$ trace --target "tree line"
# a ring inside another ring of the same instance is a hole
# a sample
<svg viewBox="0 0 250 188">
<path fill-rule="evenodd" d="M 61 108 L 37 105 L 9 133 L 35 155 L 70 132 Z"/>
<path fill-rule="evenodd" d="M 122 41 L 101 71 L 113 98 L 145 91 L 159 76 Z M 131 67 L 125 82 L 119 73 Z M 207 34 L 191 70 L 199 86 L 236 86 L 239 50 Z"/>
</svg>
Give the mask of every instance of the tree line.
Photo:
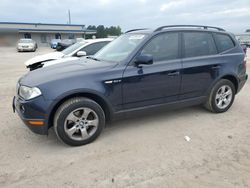
<svg viewBox="0 0 250 188">
<path fill-rule="evenodd" d="M 97 38 L 105 38 L 109 36 L 118 36 L 122 34 L 122 32 L 120 26 L 114 26 L 106 27 L 103 25 L 96 26 L 94 25 L 90 25 L 86 28 L 89 30 L 96 30 L 97 32 L 98 33 L 94 34 L 96 37 Z M 87 35 L 86 38 L 92 38 L 93 35 Z"/>
</svg>

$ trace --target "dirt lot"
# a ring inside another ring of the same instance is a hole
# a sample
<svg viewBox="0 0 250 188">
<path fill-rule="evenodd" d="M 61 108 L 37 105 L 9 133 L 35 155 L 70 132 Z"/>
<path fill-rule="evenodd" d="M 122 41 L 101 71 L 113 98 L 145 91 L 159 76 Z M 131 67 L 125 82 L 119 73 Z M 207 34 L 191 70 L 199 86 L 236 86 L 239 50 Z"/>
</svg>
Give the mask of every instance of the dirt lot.
<svg viewBox="0 0 250 188">
<path fill-rule="evenodd" d="M 212 114 L 199 107 L 194 107 L 165 112 L 148 116 L 119 121 L 106 128 L 101 136 L 94 143 L 81 147 L 69 147 L 59 142 L 52 130 L 48 137 L 34 134 L 25 127 L 16 114 L 13 114 L 11 106 L 12 98 L 15 93 L 15 86 L 17 79 L 27 71 L 24 66 L 24 61 L 36 55 L 53 51 L 49 49 L 40 49 L 35 53 L 18 53 L 12 48 L 0 48 L 0 134 L 0 187 L 103 187 L 107 188 L 118 187 L 161 187 L 168 188 L 188 187 L 192 188 L 213 187 L 225 188 L 234 187 L 250 187 L 250 84 L 249 80 L 237 97 L 234 104 L 228 112 L 223 114 Z M 184 137 L 189 136 L 191 141 L 187 142 Z"/>
</svg>

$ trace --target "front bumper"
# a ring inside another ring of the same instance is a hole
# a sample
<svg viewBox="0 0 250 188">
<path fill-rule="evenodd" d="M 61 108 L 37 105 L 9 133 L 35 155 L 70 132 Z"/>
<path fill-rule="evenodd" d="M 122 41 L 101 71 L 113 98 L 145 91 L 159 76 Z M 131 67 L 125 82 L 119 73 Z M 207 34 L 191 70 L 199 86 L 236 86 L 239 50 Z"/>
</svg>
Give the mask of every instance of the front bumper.
<svg viewBox="0 0 250 188">
<path fill-rule="evenodd" d="M 44 102 L 42 97 L 39 97 L 33 100 L 27 101 L 23 100 L 16 96 L 14 96 L 12 106 L 14 112 L 17 112 L 19 116 L 24 123 L 32 132 L 43 135 L 47 135 L 48 133 L 48 123 L 46 114 L 43 109 L 39 107 L 39 104 Z"/>
</svg>

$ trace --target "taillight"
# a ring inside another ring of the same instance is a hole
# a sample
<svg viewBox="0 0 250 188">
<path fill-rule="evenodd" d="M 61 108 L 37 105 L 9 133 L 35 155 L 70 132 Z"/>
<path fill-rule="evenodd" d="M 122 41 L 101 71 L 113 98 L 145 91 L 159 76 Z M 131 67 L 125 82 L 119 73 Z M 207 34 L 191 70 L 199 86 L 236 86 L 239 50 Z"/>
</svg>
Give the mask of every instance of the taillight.
<svg viewBox="0 0 250 188">
<path fill-rule="evenodd" d="M 246 54 L 243 62 L 245 69 L 247 66 L 247 57 Z"/>
<path fill-rule="evenodd" d="M 247 53 L 247 47 L 243 49 L 246 55 Z"/>
</svg>

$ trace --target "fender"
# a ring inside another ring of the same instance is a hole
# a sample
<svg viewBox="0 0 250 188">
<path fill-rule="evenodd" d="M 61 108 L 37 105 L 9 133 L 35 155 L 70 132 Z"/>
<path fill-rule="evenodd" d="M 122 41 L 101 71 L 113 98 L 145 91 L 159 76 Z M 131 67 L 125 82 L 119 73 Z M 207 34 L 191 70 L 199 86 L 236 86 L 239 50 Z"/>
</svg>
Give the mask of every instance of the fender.
<svg viewBox="0 0 250 188">
<path fill-rule="evenodd" d="M 225 74 L 218 77 L 212 82 L 205 93 L 205 96 L 209 97 L 211 91 L 216 82 L 217 82 L 225 77 L 226 77 L 230 76 L 235 78 L 237 80 L 237 84 L 239 84 L 239 80 L 237 76 L 235 75 L 237 74 L 231 73 L 227 74 Z M 238 89 L 236 88 L 235 88 L 236 90 L 236 94 Z"/>
<path fill-rule="evenodd" d="M 48 128 L 52 126 L 52 125 L 51 121 L 53 117 L 55 112 L 60 105 L 61 104 L 66 100 L 72 97 L 77 96 L 92 95 L 97 97 L 102 100 L 107 108 L 107 109 L 104 109 L 105 113 L 108 113 L 110 119 L 114 118 L 113 117 L 114 112 L 112 106 L 105 96 L 101 93 L 95 90 L 87 89 L 77 89 L 66 92 L 56 98 L 51 104 L 47 113 L 46 114 L 46 123 L 48 126 Z M 108 112 L 107 111 L 108 109 Z"/>
</svg>

